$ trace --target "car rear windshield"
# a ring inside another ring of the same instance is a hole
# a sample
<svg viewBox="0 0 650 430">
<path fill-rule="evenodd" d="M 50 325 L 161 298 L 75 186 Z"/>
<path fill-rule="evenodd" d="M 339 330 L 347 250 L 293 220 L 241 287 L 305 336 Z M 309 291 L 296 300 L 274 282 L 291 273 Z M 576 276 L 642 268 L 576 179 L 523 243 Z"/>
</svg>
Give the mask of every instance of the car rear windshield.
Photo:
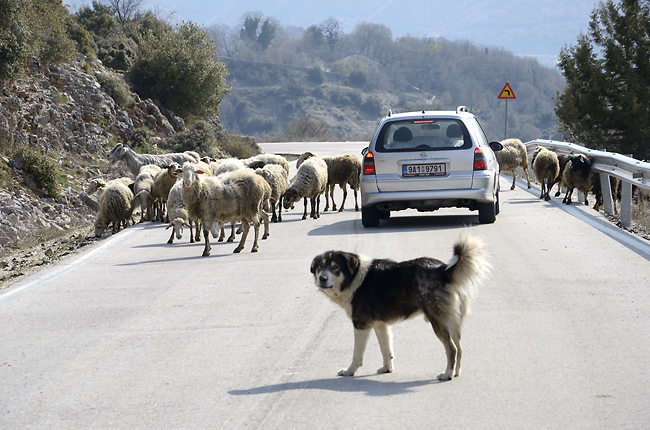
<svg viewBox="0 0 650 430">
<path fill-rule="evenodd" d="M 402 152 L 428 150 L 444 150 L 467 149 L 472 147 L 471 140 L 464 124 L 460 120 L 451 118 L 447 119 L 422 119 L 394 121 L 385 124 L 379 134 L 375 148 L 379 152 Z"/>
</svg>

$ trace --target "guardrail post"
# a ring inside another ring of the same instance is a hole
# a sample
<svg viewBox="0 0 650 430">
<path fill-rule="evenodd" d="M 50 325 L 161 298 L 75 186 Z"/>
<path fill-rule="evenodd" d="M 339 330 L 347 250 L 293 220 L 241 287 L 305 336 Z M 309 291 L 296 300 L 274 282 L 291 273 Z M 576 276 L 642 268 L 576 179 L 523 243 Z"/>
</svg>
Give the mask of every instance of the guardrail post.
<svg viewBox="0 0 650 430">
<path fill-rule="evenodd" d="M 631 227 L 632 198 L 632 183 L 623 180 L 622 184 L 621 197 L 621 224 L 625 227 Z"/>
<path fill-rule="evenodd" d="M 605 213 L 609 215 L 614 215 L 612 193 L 610 176 L 600 172 L 599 176 L 603 201 L 603 208 Z"/>
</svg>

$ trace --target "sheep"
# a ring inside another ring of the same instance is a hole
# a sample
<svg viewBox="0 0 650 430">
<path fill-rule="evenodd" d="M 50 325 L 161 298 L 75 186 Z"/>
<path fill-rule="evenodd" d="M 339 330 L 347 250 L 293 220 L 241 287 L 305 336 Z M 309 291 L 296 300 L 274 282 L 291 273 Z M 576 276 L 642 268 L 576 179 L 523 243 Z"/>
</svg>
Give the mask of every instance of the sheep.
<svg viewBox="0 0 650 430">
<path fill-rule="evenodd" d="M 177 170 L 181 169 L 179 163 L 171 163 L 155 175 L 151 196 L 156 207 L 160 208 L 156 217 L 156 220 L 164 221 L 164 217 L 163 210 L 169 193 L 172 187 L 178 178 Z"/>
<path fill-rule="evenodd" d="M 511 190 L 515 190 L 516 170 L 517 167 L 521 167 L 525 175 L 527 183 L 527 187 L 531 188 L 528 163 L 527 152 L 525 145 L 518 139 L 512 138 L 510 139 L 506 139 L 501 142 L 503 149 L 495 152 L 497 160 L 502 171 L 512 171 L 513 180 L 512 183 Z"/>
<path fill-rule="evenodd" d="M 601 182 L 601 173 L 592 173 L 592 191 L 596 200 L 593 209 L 599 211 L 601 206 L 603 206 L 603 192 Z M 612 193 L 613 206 L 614 214 L 618 214 L 616 202 L 621 200 L 622 195 L 622 191 L 621 184 L 619 179 L 613 176 L 609 176 L 610 189 Z"/>
<path fill-rule="evenodd" d="M 141 217 L 139 222 L 141 223 L 146 220 L 152 220 L 155 216 L 154 200 L 151 196 L 156 175 L 162 171 L 162 167 L 152 164 L 141 166 L 134 182 L 133 191 L 136 196 L 140 201 L 141 205 Z"/>
<path fill-rule="evenodd" d="M 102 196 L 104 189 L 107 184 L 105 180 L 101 178 L 94 178 L 88 184 L 85 191 L 88 196 L 92 195 L 96 190 L 98 194 L 97 202 L 99 202 Z M 134 190 L 133 185 L 135 180 L 125 177 L 121 177 L 113 180 L 121 181 L 130 188 L 133 193 Z"/>
<path fill-rule="evenodd" d="M 358 198 L 358 192 L 360 188 L 360 177 L 362 170 L 362 166 L 361 162 L 357 157 L 347 154 L 342 155 L 321 157 L 327 165 L 328 177 L 326 189 L 325 193 L 326 203 L 324 210 L 327 211 L 329 207 L 328 191 L 332 201 L 332 210 L 336 211 L 336 205 L 334 201 L 334 188 L 337 183 L 343 191 L 343 199 L 339 211 L 340 212 L 344 211 L 344 206 L 347 195 L 347 184 L 353 190 L 355 199 L 355 211 L 359 211 Z"/>
<path fill-rule="evenodd" d="M 255 173 L 263 177 L 269 184 L 271 188 L 270 204 L 272 212 L 271 222 L 282 222 L 282 200 L 286 191 L 289 187 L 288 176 L 287 172 L 282 165 L 276 164 L 268 164 L 263 167 L 255 169 Z M 276 206 L 277 204 L 278 212 L 276 216 Z"/>
<path fill-rule="evenodd" d="M 178 173 L 183 175 L 183 183 L 182 198 L 186 206 L 189 217 L 201 221 L 205 242 L 202 256 L 209 256 L 211 249 L 209 235 L 215 222 L 231 222 L 242 221 L 243 231 L 239 245 L 233 251 L 238 254 L 242 250 L 252 222 L 255 230 L 255 238 L 251 252 L 257 252 L 259 248 L 258 242 L 260 221 L 260 215 L 263 211 L 264 199 L 271 194 L 271 189 L 268 183 L 262 178 L 249 169 L 241 169 L 223 174 L 219 177 L 204 176 L 204 172 L 191 163 L 185 163 Z M 268 230 L 264 235 L 268 236 Z"/>
<path fill-rule="evenodd" d="M 555 192 L 555 197 L 559 197 L 561 195 L 562 179 L 563 173 L 569 160 L 573 158 L 573 154 L 558 154 L 558 158 L 560 169 L 558 175 L 552 183 L 550 189 L 557 183 L 558 185 L 558 189 L 556 193 Z"/>
<path fill-rule="evenodd" d="M 170 190 L 167 201 L 167 213 L 170 221 L 168 227 L 165 229 L 174 228 L 167 243 L 172 245 L 175 235 L 178 240 L 182 238 L 184 226 L 190 228 L 190 243 L 192 243 L 200 241 L 200 231 L 198 221 L 190 219 L 182 197 L 183 181 L 177 181 Z M 196 238 L 193 232 L 193 223 L 196 227 Z"/>
<path fill-rule="evenodd" d="M 313 155 L 302 162 L 299 168 L 294 181 L 287 190 L 284 199 L 283 206 L 286 210 L 301 198 L 304 198 L 304 209 L 303 220 L 307 218 L 307 199 L 309 198 L 311 202 L 311 212 L 310 216 L 315 219 L 320 218 L 320 212 L 319 208 L 320 202 L 320 197 L 325 191 L 327 184 L 328 175 L 327 170 L 327 165 L 320 157 Z"/>
<path fill-rule="evenodd" d="M 563 203 L 568 205 L 572 203 L 571 196 L 574 188 L 576 188 L 584 194 L 585 200 L 585 205 L 588 205 L 587 193 L 591 190 L 593 182 L 591 177 L 592 173 L 590 168 L 591 166 L 591 162 L 584 154 L 577 154 L 567 164 L 564 171 L 562 180 L 563 184 L 567 189 L 566 194 L 563 200 Z"/>
<path fill-rule="evenodd" d="M 99 238 L 112 222 L 113 227 L 112 229 L 113 233 L 117 233 L 122 226 L 127 227 L 134 208 L 134 194 L 124 182 L 117 180 L 113 180 L 106 184 L 103 194 L 101 198 L 96 220 L 94 225 L 95 229 L 95 236 Z"/>
<path fill-rule="evenodd" d="M 225 159 L 221 159 L 216 161 L 217 165 L 216 168 L 213 168 L 213 175 L 216 176 L 232 171 L 246 168 L 246 166 L 241 160 L 234 158 L 227 158 Z"/>
<path fill-rule="evenodd" d="M 279 154 L 275 154 L 263 153 L 264 154 L 259 154 L 249 158 L 242 160 L 246 166 L 254 169 L 263 167 L 270 164 L 276 164 L 281 166 L 285 169 L 288 178 L 290 170 L 289 163 L 286 158 Z"/>
<path fill-rule="evenodd" d="M 549 193 L 553 182 L 559 173 L 559 163 L 557 155 L 552 151 L 540 146 L 534 152 L 532 160 L 532 165 L 535 176 L 541 182 L 541 190 L 540 199 L 547 201 L 551 200 Z"/>
<path fill-rule="evenodd" d="M 152 164 L 161 167 L 168 166 L 171 162 L 175 162 L 181 165 L 187 161 L 194 162 L 199 161 L 200 157 L 196 152 L 188 151 L 181 153 L 153 154 L 138 154 L 126 145 L 119 143 L 108 153 L 107 158 L 110 160 L 112 165 L 116 165 L 122 160 L 134 176 L 137 176 L 142 166 Z"/>
</svg>

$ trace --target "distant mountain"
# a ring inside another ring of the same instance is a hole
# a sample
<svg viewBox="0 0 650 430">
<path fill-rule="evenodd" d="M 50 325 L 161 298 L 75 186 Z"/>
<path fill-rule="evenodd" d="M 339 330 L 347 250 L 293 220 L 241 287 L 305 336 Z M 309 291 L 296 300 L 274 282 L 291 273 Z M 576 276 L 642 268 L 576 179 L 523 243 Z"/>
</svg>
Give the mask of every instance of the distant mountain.
<svg viewBox="0 0 650 430">
<path fill-rule="evenodd" d="M 147 7 L 177 12 L 176 17 L 180 20 L 190 20 L 208 26 L 223 24 L 233 27 L 239 26 L 245 13 L 252 11 L 260 12 L 266 17 L 275 18 L 282 26 L 295 26 L 305 28 L 331 17 L 338 20 L 346 33 L 351 32 L 357 23 L 366 22 L 382 24 L 391 29 L 394 38 L 409 35 L 416 37 L 432 36 L 445 38 L 449 40 L 467 40 L 482 46 L 504 48 L 520 56 L 534 56 L 543 64 L 553 66 L 556 57 L 564 46 L 575 44 L 579 34 L 587 30 L 591 13 L 599 0 L 458 0 L 454 1 L 434 0 L 423 1 L 403 0 L 331 0 L 320 2 L 300 0 L 221 0 L 217 2 L 210 0 L 146 0 Z M 84 2 L 80 0 L 72 0 L 72 4 Z"/>
</svg>

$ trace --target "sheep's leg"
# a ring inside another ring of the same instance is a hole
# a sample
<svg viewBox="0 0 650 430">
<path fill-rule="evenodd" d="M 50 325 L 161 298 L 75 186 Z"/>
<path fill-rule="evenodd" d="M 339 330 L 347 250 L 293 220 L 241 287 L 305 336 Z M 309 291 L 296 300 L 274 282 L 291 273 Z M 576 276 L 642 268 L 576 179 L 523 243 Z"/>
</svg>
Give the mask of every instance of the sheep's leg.
<svg viewBox="0 0 650 430">
<path fill-rule="evenodd" d="M 233 252 L 238 253 L 242 251 L 244 247 L 245 241 L 247 237 L 248 233 L 250 229 L 250 223 L 248 220 L 244 219 L 242 221 L 242 234 L 241 239 L 238 245 Z M 253 247 L 253 251 L 251 252 L 256 252 L 255 245 L 256 247 L 257 237 L 257 233 Z M 258 224 L 257 231 L 258 232 L 259 230 L 259 226 Z M 233 232 L 234 230 L 234 222 L 233 224 Z"/>
<path fill-rule="evenodd" d="M 220 228 L 220 234 L 218 238 L 218 242 L 223 242 L 225 238 L 225 234 L 224 223 L 219 222 Z"/>
<path fill-rule="evenodd" d="M 257 252 L 259 248 L 258 240 L 259 238 L 260 223 L 259 216 L 255 216 L 253 220 L 254 232 L 254 241 L 253 246 L 251 250 L 251 252 Z M 266 226 L 265 228 L 265 236 L 266 234 Z M 268 225 L 265 221 L 265 226 Z M 267 221 L 268 219 L 268 214 L 267 216 Z M 264 236 L 263 239 L 265 238 Z"/>
<path fill-rule="evenodd" d="M 282 221 L 282 215 L 281 217 L 282 211 L 282 204 L 283 196 L 280 196 L 278 203 L 278 217 L 277 221 L 280 222 Z"/>
<path fill-rule="evenodd" d="M 278 220 L 276 212 L 276 204 L 278 203 L 271 203 L 272 213 L 271 222 L 275 223 L 275 222 L 279 221 Z"/>
<path fill-rule="evenodd" d="M 341 187 L 343 191 L 343 199 L 340 207 L 339 212 L 343 212 L 344 208 L 344 206 L 347 196 L 347 187 L 345 184 Z"/>
<path fill-rule="evenodd" d="M 307 197 L 304 197 L 304 211 L 302 219 L 305 220 L 307 217 L 307 208 L 308 204 L 307 201 Z M 313 209 L 313 204 L 312 207 Z"/>
<path fill-rule="evenodd" d="M 314 211 L 315 215 L 314 218 L 317 219 L 320 217 L 320 203 L 321 195 L 317 196 L 315 200 L 316 202 L 316 206 Z"/>
<path fill-rule="evenodd" d="M 175 229 L 176 228 L 172 227 L 172 231 L 169 239 L 167 242 L 169 244 L 173 244 L 173 241 L 175 233 Z"/>
<path fill-rule="evenodd" d="M 260 215 L 264 223 L 264 233 L 262 237 L 262 241 L 263 240 L 267 239 L 270 234 L 269 229 L 269 215 L 264 210 L 260 210 Z"/>
<path fill-rule="evenodd" d="M 194 243 L 195 242 L 194 237 L 194 233 L 192 224 L 194 223 L 191 221 L 189 221 L 188 226 L 189 224 L 190 234 L 190 243 Z M 198 231 L 198 226 L 197 228 L 197 233 Z"/>
<path fill-rule="evenodd" d="M 529 171 L 527 163 L 522 168 L 526 177 L 527 183 L 527 188 L 530 189 L 531 187 L 531 185 L 529 175 Z M 552 185 L 551 186 L 552 188 Z M 547 193 L 548 195 L 548 192 Z"/>
<path fill-rule="evenodd" d="M 512 184 L 510 189 L 513 190 L 515 189 L 516 171 L 514 168 L 512 171 L 513 177 Z"/>
<path fill-rule="evenodd" d="M 208 256 L 210 255 L 211 247 L 209 239 L 210 231 L 210 230 L 204 227 L 203 229 L 203 233 L 205 241 L 205 245 L 204 250 L 202 255 L 203 257 Z M 207 223 L 202 224 L 205 226 L 206 224 Z"/>
<path fill-rule="evenodd" d="M 334 199 L 335 184 L 330 187 L 330 196 L 332 203 L 332 210 L 335 211 L 337 210 L 336 205 Z M 327 194 L 326 197 L 327 199 Z M 341 209 L 342 211 L 342 208 Z"/>
<path fill-rule="evenodd" d="M 359 211 L 358 198 L 358 192 L 356 188 L 354 189 L 355 207 L 355 211 Z"/>
<path fill-rule="evenodd" d="M 310 217 L 314 219 L 316 219 L 317 218 L 316 213 L 316 203 L 315 205 L 316 198 L 310 198 L 311 208 Z"/>
<path fill-rule="evenodd" d="M 329 209 L 329 201 L 328 194 L 333 187 L 330 187 L 329 183 L 328 185 L 326 185 L 325 193 L 326 201 L 326 205 L 324 209 L 324 211 L 328 211 Z M 333 199 L 333 191 L 332 193 L 332 198 L 333 210 L 336 210 Z"/>
<path fill-rule="evenodd" d="M 199 219 L 194 221 L 195 223 L 196 231 L 195 242 L 200 242 L 201 236 L 200 238 L 201 226 Z"/>
<path fill-rule="evenodd" d="M 232 222 L 231 225 L 231 234 L 227 240 L 227 242 L 234 242 L 236 235 L 235 230 L 236 232 L 236 222 Z M 244 225 L 244 221 L 242 221 L 242 225 L 240 229 L 242 231 L 243 231 Z"/>
<path fill-rule="evenodd" d="M 563 201 L 564 204 L 571 204 L 571 196 L 573 189 L 574 188 L 567 188 L 567 190 L 564 198 Z"/>
</svg>

